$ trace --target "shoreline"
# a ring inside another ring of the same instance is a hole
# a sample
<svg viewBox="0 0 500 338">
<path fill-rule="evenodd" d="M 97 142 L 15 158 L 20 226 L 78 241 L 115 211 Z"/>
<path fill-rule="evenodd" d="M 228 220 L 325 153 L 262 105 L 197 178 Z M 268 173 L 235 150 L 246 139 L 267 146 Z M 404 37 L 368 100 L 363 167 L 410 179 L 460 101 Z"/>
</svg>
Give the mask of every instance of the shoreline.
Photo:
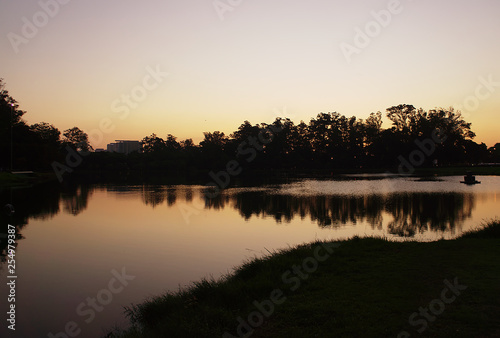
<svg viewBox="0 0 500 338">
<path fill-rule="evenodd" d="M 140 172 L 136 171 L 125 171 L 121 172 L 107 171 L 77 171 L 64 177 L 64 180 L 80 183 L 111 183 L 134 184 L 144 183 L 165 184 L 205 184 L 211 180 L 208 172 L 177 173 L 157 171 Z M 323 179 L 334 178 L 345 175 L 378 174 L 385 174 L 397 176 L 406 176 L 398 173 L 397 169 L 370 169 L 341 169 L 301 171 L 291 170 L 254 170 L 244 171 L 239 175 L 232 178 L 229 186 L 238 185 L 247 182 L 251 184 L 260 184 L 282 180 L 295 179 Z M 461 166 L 454 167 L 416 168 L 414 172 L 408 176 L 415 177 L 431 178 L 442 176 L 463 176 L 467 171 L 471 171 L 478 176 L 500 176 L 500 166 Z M 24 187 L 36 184 L 50 182 L 58 182 L 56 175 L 52 172 L 36 172 L 31 175 L 15 175 L 8 172 L 0 172 L 0 188 L 15 187 Z"/>
<path fill-rule="evenodd" d="M 151 298 L 140 304 L 125 307 L 131 324 L 129 329 L 110 332 L 106 337 L 183 337 L 188 336 L 211 337 L 254 337 L 379 336 L 408 337 L 421 334 L 437 337 L 464 337 L 477 336 L 492 337 L 500 334 L 500 320 L 497 315 L 500 309 L 500 288 L 498 282 L 500 278 L 500 223 L 497 219 L 477 231 L 466 233 L 456 239 L 422 243 L 412 241 L 394 242 L 379 238 L 355 238 L 333 242 L 316 242 L 270 253 L 269 256 L 245 262 L 232 273 L 218 280 L 204 279 L 193 283 L 190 287 Z M 432 312 L 433 321 L 419 310 L 423 308 Z M 440 294 L 447 293 L 447 303 L 439 300 Z M 444 309 L 435 306 L 442 303 Z"/>
<path fill-rule="evenodd" d="M 0 188 L 18 188 L 29 187 L 33 185 L 45 183 L 53 181 L 57 181 L 55 175 L 52 173 L 43 173 L 35 172 L 27 174 L 15 174 L 8 172 L 0 172 Z"/>
</svg>

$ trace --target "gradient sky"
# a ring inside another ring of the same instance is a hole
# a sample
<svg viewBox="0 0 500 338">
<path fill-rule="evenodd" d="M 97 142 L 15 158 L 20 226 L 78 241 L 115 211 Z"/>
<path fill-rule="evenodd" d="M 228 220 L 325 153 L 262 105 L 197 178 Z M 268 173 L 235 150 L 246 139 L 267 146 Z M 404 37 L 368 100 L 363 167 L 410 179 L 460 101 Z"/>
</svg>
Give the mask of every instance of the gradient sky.
<svg viewBox="0 0 500 338">
<path fill-rule="evenodd" d="M 372 13 L 387 10 L 392 1 L 314 0 L 303 1 L 293 0 L 151 0 L 142 2 L 129 0 L 63 0 L 23 1 L 0 0 L 0 77 L 4 78 L 10 93 L 27 113 L 24 117 L 29 124 L 46 121 L 63 130 L 77 126 L 89 133 L 100 128 L 105 118 L 114 128 L 113 132 L 104 132 L 100 144 L 96 133 L 92 143 L 96 148 L 118 139 L 140 139 L 154 132 L 162 138 L 171 133 L 180 139 L 193 138 L 196 143 L 203 138 L 202 132 L 219 130 L 230 134 L 244 121 L 271 123 L 277 115 L 288 115 L 294 122 L 307 121 L 321 112 L 334 112 L 365 119 L 371 112 L 382 111 L 391 106 L 405 103 L 428 109 L 453 106 L 461 110 L 477 135 L 475 140 L 491 146 L 500 141 L 498 134 L 498 114 L 500 110 L 500 69 L 499 65 L 500 1 L 496 0 L 401 0 L 397 12 L 382 26 L 377 24 Z M 358 27 L 362 32 L 371 27 L 369 42 L 348 60 L 340 47 L 343 42 L 354 46 Z M 139 89 L 150 68 L 169 73 L 155 89 L 151 79 L 147 84 L 150 89 Z M 121 98 L 133 91 L 144 96 L 128 114 L 124 114 Z M 218 14 L 213 3 L 230 5 L 233 10 Z M 35 34 L 26 29 L 28 21 L 40 25 Z M 42 14 L 44 2 L 54 12 L 52 17 Z M 15 35 L 24 41 L 13 45 Z M 494 82 L 489 88 L 481 83 Z M 389 128 L 387 120 L 382 127 Z"/>
</svg>

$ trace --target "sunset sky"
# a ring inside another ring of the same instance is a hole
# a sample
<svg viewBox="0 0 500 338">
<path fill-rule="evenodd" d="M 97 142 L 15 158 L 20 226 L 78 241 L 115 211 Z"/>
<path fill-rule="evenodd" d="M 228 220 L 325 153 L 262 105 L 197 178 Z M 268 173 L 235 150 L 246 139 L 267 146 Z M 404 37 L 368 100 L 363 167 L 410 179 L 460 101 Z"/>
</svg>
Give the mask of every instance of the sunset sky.
<svg viewBox="0 0 500 338">
<path fill-rule="evenodd" d="M 76 125 L 92 135 L 92 146 L 101 148 L 117 139 L 139 140 L 153 133 L 165 138 L 169 132 L 180 139 L 192 138 L 199 143 L 205 131 L 233 132 L 243 121 L 271 123 L 276 116 L 289 116 L 294 122 L 307 121 L 321 112 L 335 112 L 361 118 L 394 105 L 405 103 L 428 109 L 453 106 L 461 110 L 477 135 L 475 140 L 491 146 L 500 141 L 498 133 L 500 105 L 500 42 L 500 0 L 403 0 L 399 1 L 308 0 L 149 0 L 145 1 L 119 0 L 71 0 L 12 1 L 0 0 L 0 76 L 7 84 L 7 89 L 26 111 L 25 120 L 30 124 L 43 121 L 53 124 L 62 131 Z M 387 120 L 382 127 L 389 128 Z"/>
</svg>

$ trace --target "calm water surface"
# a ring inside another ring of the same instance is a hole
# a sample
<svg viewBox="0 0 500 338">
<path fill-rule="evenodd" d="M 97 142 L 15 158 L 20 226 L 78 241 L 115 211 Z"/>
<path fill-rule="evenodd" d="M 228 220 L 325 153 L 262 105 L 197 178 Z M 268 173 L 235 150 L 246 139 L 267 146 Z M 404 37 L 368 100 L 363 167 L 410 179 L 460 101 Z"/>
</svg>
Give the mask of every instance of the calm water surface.
<svg viewBox="0 0 500 338">
<path fill-rule="evenodd" d="M 480 177 L 482 185 L 468 186 L 459 183 L 461 177 L 444 177 L 437 181 L 419 181 L 415 178 L 389 178 L 382 176 L 356 175 L 337 180 L 298 180 L 283 184 L 228 189 L 215 198 L 205 199 L 203 186 L 121 185 L 51 185 L 28 189 L 7 190 L 0 193 L 2 205 L 12 203 L 17 211 L 11 220 L 3 214 L 0 220 L 2 259 L 0 266 L 0 298 L 2 322 L 5 323 L 8 309 L 6 280 L 9 274 L 5 260 L 6 246 L 6 224 L 12 222 L 17 226 L 19 239 L 16 251 L 16 330 L 14 335 L 3 324 L 0 329 L 0 337 L 49 337 L 65 330 L 70 322 L 69 331 L 80 332 L 77 337 L 97 337 L 115 324 L 121 325 L 126 323 L 122 307 L 171 290 L 175 290 L 203 277 L 217 277 L 230 272 L 244 260 L 275 250 L 318 239 L 337 239 L 355 236 L 381 236 L 397 240 L 413 239 L 423 241 L 450 239 L 499 215 L 500 193 L 500 177 L 490 176 Z M 122 282 L 115 275 L 127 275 Z"/>
</svg>

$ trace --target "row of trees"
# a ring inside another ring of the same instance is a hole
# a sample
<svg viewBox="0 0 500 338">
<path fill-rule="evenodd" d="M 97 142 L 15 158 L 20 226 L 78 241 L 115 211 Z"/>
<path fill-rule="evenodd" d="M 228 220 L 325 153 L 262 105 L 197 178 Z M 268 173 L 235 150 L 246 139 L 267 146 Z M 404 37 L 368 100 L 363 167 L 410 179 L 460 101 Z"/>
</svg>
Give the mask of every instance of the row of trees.
<svg viewBox="0 0 500 338">
<path fill-rule="evenodd" d="M 398 165 L 401 157 L 408 158 L 409 154 L 418 149 L 417 143 L 426 143 L 438 132 L 444 142 L 435 143 L 420 165 L 427 166 L 438 163 L 444 165 L 486 162 L 500 162 L 500 143 L 490 149 L 483 143 L 479 144 L 473 141 L 475 135 L 460 113 L 451 109 L 437 109 L 425 111 L 406 104 L 389 107 L 385 116 L 392 122 L 392 127 L 383 129 L 382 112 L 372 113 L 366 120 L 345 116 L 338 113 L 321 113 L 307 123 L 303 121 L 297 124 L 287 118 L 278 118 L 270 124 L 262 123 L 254 125 L 247 121 L 240 125 L 237 130 L 228 135 L 218 131 L 204 133 L 204 139 L 197 145 L 190 139 L 180 141 L 169 133 L 165 139 L 153 134 L 143 138 L 143 152 L 126 155 L 107 153 L 90 153 L 77 169 L 106 171 L 129 170 L 173 172 L 204 172 L 224 169 L 229 161 L 235 160 L 246 169 L 293 169 L 297 170 L 347 168 L 391 168 Z M 69 147 L 77 151 L 92 151 L 87 135 L 76 127 L 61 132 L 51 124 L 44 122 L 28 125 L 22 118 L 25 112 L 18 109 L 18 104 L 5 89 L 5 85 L 0 78 L 0 168 L 6 169 L 10 168 L 10 138 L 13 137 L 13 155 L 14 169 L 51 170 L 54 160 L 63 163 Z"/>
<path fill-rule="evenodd" d="M 12 165 L 14 170 L 30 169 L 31 170 L 50 170 L 52 161 L 64 159 L 63 153 L 67 145 L 77 151 L 87 151 L 92 150 L 86 133 L 76 127 L 66 130 L 62 133 L 55 127 L 51 124 L 44 122 L 28 125 L 22 118 L 26 112 L 18 109 L 19 107 L 18 102 L 10 96 L 7 90 L 5 90 L 5 83 L 0 79 L 0 170 L 9 170 L 11 166 L 11 152 L 12 154 Z"/>
<path fill-rule="evenodd" d="M 442 165 L 479 163 L 480 162 L 500 162 L 500 143 L 489 149 L 484 143 L 478 144 L 472 140 L 475 136 L 471 129 L 471 124 L 466 122 L 459 113 L 451 109 L 436 109 L 428 111 L 404 104 L 387 108 L 387 117 L 392 123 L 391 128 L 386 129 L 382 128 L 382 112 L 373 113 L 365 120 L 354 117 L 347 117 L 338 113 L 321 113 L 307 123 L 301 121 L 298 125 L 287 118 L 278 118 L 271 124 L 264 123 L 253 125 L 247 120 L 237 130 L 228 136 L 218 131 L 204 133 L 204 140 L 195 146 L 191 139 L 178 142 L 170 133 L 165 140 L 154 134 L 143 139 L 144 157 L 154 161 L 161 159 L 178 163 L 195 163 L 204 168 L 222 168 L 229 160 L 234 158 L 248 167 L 287 169 L 373 168 L 385 168 L 397 166 L 401 156 L 406 158 L 414 151 L 419 149 L 417 145 L 433 139 L 433 135 L 439 135 L 443 141 L 435 143 L 421 165 L 426 166 L 438 163 Z"/>
</svg>

